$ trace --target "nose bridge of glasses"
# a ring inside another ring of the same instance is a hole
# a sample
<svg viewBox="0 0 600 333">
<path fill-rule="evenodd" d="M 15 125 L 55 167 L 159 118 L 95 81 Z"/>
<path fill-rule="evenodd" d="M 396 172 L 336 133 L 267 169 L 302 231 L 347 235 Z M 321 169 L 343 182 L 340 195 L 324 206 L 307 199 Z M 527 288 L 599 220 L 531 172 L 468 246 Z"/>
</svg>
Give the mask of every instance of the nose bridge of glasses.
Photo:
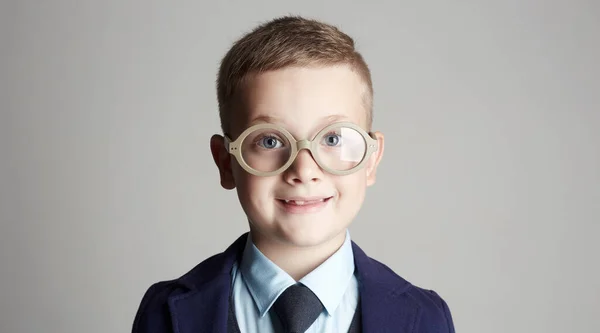
<svg viewBox="0 0 600 333">
<path fill-rule="evenodd" d="M 297 142 L 297 148 L 298 152 L 299 152 L 304 149 L 310 150 L 311 146 L 311 141 L 309 140 L 301 140 Z"/>
<path fill-rule="evenodd" d="M 310 140 L 305 140 L 307 139 L 303 140 L 297 141 L 296 146 L 297 147 L 296 156 L 294 159 L 295 161 L 303 150 L 307 150 L 307 152 L 314 160 L 314 156 L 312 150 L 311 151 L 312 141 Z"/>
</svg>

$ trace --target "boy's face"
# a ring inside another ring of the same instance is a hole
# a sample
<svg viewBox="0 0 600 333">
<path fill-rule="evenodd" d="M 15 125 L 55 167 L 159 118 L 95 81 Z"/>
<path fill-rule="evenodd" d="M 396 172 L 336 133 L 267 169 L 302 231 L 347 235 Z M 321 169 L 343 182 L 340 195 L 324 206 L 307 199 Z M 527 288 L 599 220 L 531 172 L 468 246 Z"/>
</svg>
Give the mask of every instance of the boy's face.
<svg viewBox="0 0 600 333">
<path fill-rule="evenodd" d="M 214 136 L 211 141 L 211 150 L 220 172 L 222 186 L 228 189 L 236 188 L 240 202 L 249 220 L 254 242 L 268 242 L 270 246 L 281 245 L 306 247 L 321 245 L 344 237 L 346 229 L 359 211 L 365 195 L 366 187 L 375 182 L 375 172 L 383 152 L 383 134 L 375 133 L 379 148 L 368 160 L 365 167 L 352 174 L 341 176 L 332 175 L 321 169 L 307 150 L 301 150 L 289 168 L 279 175 L 266 177 L 256 176 L 246 172 L 224 148 L 222 136 Z M 311 139 L 322 129 L 332 123 L 341 121 L 352 122 L 367 130 L 367 112 L 364 101 L 365 87 L 359 76 L 345 66 L 308 68 L 292 67 L 253 76 L 245 83 L 240 94 L 236 113 L 233 117 L 231 138 L 235 140 L 246 128 L 259 123 L 272 123 L 287 129 L 297 140 Z"/>
</svg>

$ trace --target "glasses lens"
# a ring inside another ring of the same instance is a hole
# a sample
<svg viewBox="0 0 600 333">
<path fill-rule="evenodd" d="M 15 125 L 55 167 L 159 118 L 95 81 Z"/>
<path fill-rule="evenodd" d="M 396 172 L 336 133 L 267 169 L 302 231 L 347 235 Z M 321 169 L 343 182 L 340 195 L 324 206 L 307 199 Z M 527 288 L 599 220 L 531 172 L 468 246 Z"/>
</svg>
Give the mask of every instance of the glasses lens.
<svg viewBox="0 0 600 333">
<path fill-rule="evenodd" d="M 367 150 L 367 144 L 362 134 L 356 130 L 348 127 L 333 128 L 322 135 L 317 142 L 318 155 L 321 163 L 331 169 L 341 171 L 347 171 L 357 166 L 363 159 Z"/>
<path fill-rule="evenodd" d="M 244 160 L 252 169 L 262 172 L 271 172 L 276 170 L 283 166 L 288 161 L 291 154 L 291 148 L 290 143 L 284 134 L 275 129 L 268 128 L 255 130 L 247 136 L 242 143 L 241 148 L 241 153 Z"/>
</svg>

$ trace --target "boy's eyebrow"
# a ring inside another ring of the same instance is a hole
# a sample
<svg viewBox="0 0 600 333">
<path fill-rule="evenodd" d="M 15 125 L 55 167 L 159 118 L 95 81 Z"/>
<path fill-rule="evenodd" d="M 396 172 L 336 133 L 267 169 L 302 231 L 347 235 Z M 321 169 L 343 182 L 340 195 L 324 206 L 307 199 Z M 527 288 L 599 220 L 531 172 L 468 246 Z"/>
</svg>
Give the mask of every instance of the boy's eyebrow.
<svg viewBox="0 0 600 333">
<path fill-rule="evenodd" d="M 254 125 L 253 124 L 265 122 L 270 123 L 276 123 L 278 122 L 278 118 L 266 115 L 262 115 L 254 118 L 250 121 L 250 125 Z"/>
<path fill-rule="evenodd" d="M 264 122 L 269 123 L 281 123 L 281 118 L 267 115 L 262 115 L 255 117 L 250 123 L 250 125 L 253 125 L 257 123 L 260 123 Z M 330 115 L 322 117 L 321 123 L 329 123 L 344 120 L 348 120 L 348 117 L 340 114 L 333 114 L 335 115 Z"/>
<path fill-rule="evenodd" d="M 344 120 L 345 121 L 349 119 L 347 116 L 339 114 L 335 114 L 329 116 L 323 117 L 323 121 L 324 123 L 328 123 L 340 121 Z"/>
</svg>

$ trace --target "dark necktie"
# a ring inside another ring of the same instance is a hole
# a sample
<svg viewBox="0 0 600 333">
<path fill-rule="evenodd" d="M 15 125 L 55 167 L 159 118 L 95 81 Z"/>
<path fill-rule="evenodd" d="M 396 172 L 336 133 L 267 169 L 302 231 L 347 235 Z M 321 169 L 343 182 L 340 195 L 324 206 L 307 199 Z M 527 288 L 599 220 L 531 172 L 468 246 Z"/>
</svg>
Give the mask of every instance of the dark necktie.
<svg viewBox="0 0 600 333">
<path fill-rule="evenodd" d="M 281 294 L 273 305 L 273 309 L 280 320 L 286 333 L 303 333 L 310 327 L 323 310 L 323 305 L 314 293 L 307 287 L 301 284 L 296 284 L 288 288 Z"/>
<path fill-rule="evenodd" d="M 234 307 L 235 309 L 234 303 L 233 292 L 231 292 L 229 299 L 229 309 L 227 331 L 229 333 L 242 333 L 238 325 L 236 317 Z M 362 324 L 361 307 L 360 302 L 357 305 L 354 316 L 351 323 L 348 333 L 362 333 Z"/>
</svg>

